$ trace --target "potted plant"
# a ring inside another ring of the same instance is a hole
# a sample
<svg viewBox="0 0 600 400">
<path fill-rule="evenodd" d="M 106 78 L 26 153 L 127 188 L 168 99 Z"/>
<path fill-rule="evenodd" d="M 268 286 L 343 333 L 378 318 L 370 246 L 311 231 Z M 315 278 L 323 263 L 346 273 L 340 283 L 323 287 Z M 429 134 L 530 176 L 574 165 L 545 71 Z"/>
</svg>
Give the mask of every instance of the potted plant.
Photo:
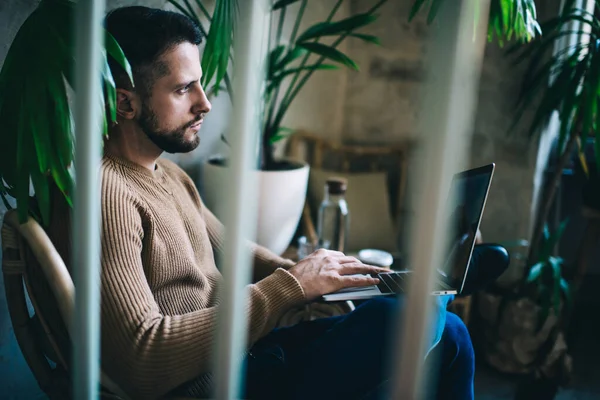
<svg viewBox="0 0 600 400">
<path fill-rule="evenodd" d="M 59 190 L 65 202 L 72 205 L 73 171 L 73 143 L 74 139 L 71 106 L 69 102 L 67 87 L 74 88 L 75 54 L 75 3 L 68 0 L 42 0 L 36 9 L 24 22 L 10 47 L 0 73 L 0 118 L 3 122 L 3 128 L 0 132 L 0 195 L 6 208 L 11 208 L 6 196 L 15 197 L 20 220 L 24 222 L 31 215 L 45 225 L 49 224 L 51 205 L 51 191 Z M 104 95 L 100 101 L 105 110 L 102 131 L 106 135 L 109 124 L 116 122 L 116 91 L 114 81 L 106 59 L 107 54 L 114 58 L 132 78 L 130 66 L 117 42 L 109 33 L 105 31 L 105 50 L 102 55 L 103 60 L 102 79 Z M 30 181 L 36 194 L 30 198 Z"/>
<path fill-rule="evenodd" d="M 593 178 L 599 175 L 589 167 L 597 168 L 600 153 L 598 124 L 600 120 L 598 97 L 600 86 L 600 50 L 598 46 L 600 35 L 600 24 L 595 14 L 573 6 L 574 1 L 567 1 L 558 16 L 541 25 L 544 35 L 525 46 L 518 45 L 510 49 L 508 54 L 515 57 L 516 64 L 528 62 L 517 104 L 518 110 L 514 123 L 518 123 L 526 110 L 534 110 L 534 118 L 528 131 L 531 139 L 541 132 L 555 113 L 559 118 L 558 134 L 554 148 L 556 163 L 552 174 L 545 187 L 531 239 L 519 257 L 523 271 L 513 280 L 479 295 L 479 313 L 483 322 L 484 355 L 490 364 L 505 372 L 528 374 L 525 384 L 520 387 L 518 397 L 531 398 L 531 388 L 543 390 L 549 399 L 556 392 L 558 385 L 568 380 L 572 366 L 563 332 L 572 302 L 572 289 L 562 270 L 562 259 L 553 256 L 553 251 L 564 229 L 565 223 L 561 224 L 554 235 L 549 235 L 547 227 L 549 216 L 563 171 L 575 154 L 578 163 L 577 168 L 585 175 Z M 570 45 L 566 38 L 571 35 L 579 35 L 579 42 Z M 585 153 L 590 137 L 595 144 L 593 151 Z"/>
<path fill-rule="evenodd" d="M 558 161 L 553 174 L 547 185 L 547 190 L 540 208 L 540 214 L 535 223 L 528 259 L 535 259 L 540 248 L 538 244 L 555 198 L 557 188 L 564 169 L 571 159 L 574 153 L 578 155 L 583 171 L 588 174 L 589 170 L 584 152 L 588 138 L 594 138 L 595 142 L 594 150 L 596 160 L 600 160 L 600 130 L 597 125 L 600 121 L 600 103 L 597 98 L 600 90 L 600 21 L 595 14 L 573 6 L 574 0 L 568 0 L 559 16 L 543 24 L 545 35 L 524 48 L 515 47 L 508 52 L 517 55 L 515 63 L 529 62 L 523 81 L 517 105 L 519 109 L 515 122 L 520 120 L 525 110 L 529 108 L 535 110 L 535 115 L 528 132 L 532 138 L 541 131 L 556 112 L 559 117 L 559 132 L 555 148 L 556 157 Z M 548 57 L 548 52 L 552 51 L 558 42 L 562 42 L 570 35 L 579 35 L 579 41 L 574 44 L 568 44 Z M 600 163 L 593 164 L 600 170 Z"/>
<path fill-rule="evenodd" d="M 561 259 L 553 255 L 554 248 L 563 232 L 566 221 L 551 235 L 545 225 L 561 171 L 574 149 L 585 120 L 584 138 L 596 122 L 595 101 L 591 102 L 598 92 L 598 69 L 590 70 L 598 50 L 586 52 L 592 43 L 596 43 L 599 25 L 591 14 L 572 8 L 572 2 L 567 2 L 564 13 L 540 26 L 536 20 L 536 8 L 533 0 L 517 0 L 511 1 L 491 0 L 487 39 L 497 38 L 500 45 L 514 38 L 519 42 L 509 50 L 509 55 L 520 51 L 516 63 L 529 61 L 530 65 L 524 79 L 515 123 L 519 121 L 523 111 L 538 104 L 533 101 L 542 96 L 530 134 L 536 134 L 555 110 L 561 112 L 562 120 L 559 148 L 564 156 L 550 187 L 552 188 L 542 202 L 542 214 L 531 241 L 520 240 L 507 247 L 511 253 L 511 266 L 507 274 L 500 278 L 493 288 L 479 295 L 478 306 L 482 322 L 482 348 L 486 361 L 503 372 L 551 376 L 566 375 L 570 363 L 562 331 L 563 311 L 570 309 L 571 299 L 570 286 L 564 278 Z M 578 45 L 571 48 L 574 53 L 565 58 L 566 51 L 548 60 L 545 53 L 556 41 L 573 32 L 572 28 L 564 29 L 569 23 L 581 20 L 584 25 L 596 24 L 590 35 L 590 45 Z M 432 22 L 444 0 L 417 0 L 412 9 L 411 18 L 426 4 L 430 5 L 427 22 Z M 578 89 L 589 81 L 590 91 L 586 94 Z M 557 76 L 552 85 L 548 86 L 552 73 Z M 584 104 L 594 104 L 593 110 Z"/>
<path fill-rule="evenodd" d="M 522 275 L 498 283 L 493 288 L 480 293 L 477 304 L 480 321 L 480 348 L 486 361 L 499 371 L 506 373 L 528 375 L 536 380 L 549 379 L 558 384 L 567 380 L 571 369 L 571 360 L 568 354 L 563 330 L 564 314 L 572 307 L 572 297 L 569 283 L 564 279 L 563 260 L 559 257 L 553 256 L 554 250 L 562 235 L 567 224 L 566 219 L 552 235 L 546 227 L 544 231 L 538 256 L 534 263 L 529 263 L 523 255 L 528 249 L 529 242 L 521 240 L 514 244 L 525 252 L 511 251 L 511 262 L 524 263 L 521 271 Z M 507 248 L 513 247 L 507 243 Z"/>
<path fill-rule="evenodd" d="M 530 41 L 542 33 L 540 26 L 537 21 L 536 6 L 534 0 L 490 0 L 490 4 L 488 20 L 488 40 L 491 41 L 495 38 L 501 46 L 506 41 L 515 40 L 522 43 Z M 440 7 L 448 0 L 415 0 L 410 12 L 409 19 L 410 21 L 423 9 L 429 6 L 427 17 L 427 22 L 432 23 L 436 17 Z M 477 14 L 475 18 L 480 18 Z M 475 6 L 479 5 L 476 1 Z"/>
<path fill-rule="evenodd" d="M 380 44 L 376 36 L 358 33 L 359 29 L 376 21 L 375 11 L 388 0 L 380 0 L 366 12 L 338 20 L 333 20 L 344 0 L 338 0 L 325 20 L 314 24 L 301 33 L 300 28 L 308 2 L 307 0 L 279 0 L 272 5 L 272 12 L 277 14 L 277 25 L 275 34 L 270 38 L 266 69 L 265 89 L 262 96 L 264 109 L 262 114 L 260 167 L 256 177 L 259 188 L 257 242 L 280 254 L 286 249 L 296 230 L 302 211 L 306 194 L 309 171 L 308 165 L 287 159 L 276 159 L 274 145 L 294 132 L 282 126 L 282 121 L 294 100 L 315 71 L 338 70 L 341 66 L 358 70 L 358 64 L 336 48 L 345 38 L 352 37 L 374 44 Z M 202 1 L 197 1 L 196 9 L 187 0 L 168 0 L 179 10 L 202 26 L 202 20 L 212 21 L 209 32 L 220 32 L 221 37 L 231 39 L 232 26 L 219 26 L 215 22 L 221 10 L 229 10 L 234 14 L 236 0 L 217 0 L 212 18 Z M 226 160 L 222 155 L 210 158 L 203 168 L 204 201 L 219 216 L 217 189 L 224 180 Z M 205 59 L 214 57 L 208 43 L 201 58 L 206 78 L 204 84 L 211 94 L 218 94 L 221 89 L 218 73 L 213 85 L 209 85 L 212 74 Z M 298 11 L 293 20 L 293 27 L 290 37 L 285 41 L 282 33 L 291 6 L 298 6 Z M 223 39 L 219 48 L 229 56 L 232 43 Z M 230 60 L 221 64 L 223 80 L 228 79 L 227 66 L 231 64 Z M 323 44 L 321 39 L 326 37 L 335 38 L 332 44 Z M 227 84 L 228 95 L 232 96 L 231 87 Z"/>
</svg>

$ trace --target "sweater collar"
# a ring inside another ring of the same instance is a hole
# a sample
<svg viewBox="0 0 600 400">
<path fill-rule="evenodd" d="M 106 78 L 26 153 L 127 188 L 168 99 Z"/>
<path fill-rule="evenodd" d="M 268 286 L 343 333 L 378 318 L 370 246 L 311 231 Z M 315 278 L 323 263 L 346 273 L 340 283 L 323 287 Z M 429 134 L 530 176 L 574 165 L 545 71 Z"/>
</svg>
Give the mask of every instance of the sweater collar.
<svg viewBox="0 0 600 400">
<path fill-rule="evenodd" d="M 115 155 L 115 154 L 105 151 L 104 157 L 117 164 L 135 173 L 143 175 L 147 177 L 156 178 L 160 178 L 163 173 L 163 169 L 157 160 L 154 171 L 151 171 L 144 167 L 127 159 Z"/>
</svg>

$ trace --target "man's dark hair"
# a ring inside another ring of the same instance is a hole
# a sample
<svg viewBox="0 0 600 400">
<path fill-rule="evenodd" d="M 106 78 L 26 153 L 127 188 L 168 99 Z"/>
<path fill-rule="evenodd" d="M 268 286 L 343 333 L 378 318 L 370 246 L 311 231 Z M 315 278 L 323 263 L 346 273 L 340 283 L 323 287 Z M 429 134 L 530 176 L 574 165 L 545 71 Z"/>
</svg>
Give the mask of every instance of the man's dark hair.
<svg viewBox="0 0 600 400">
<path fill-rule="evenodd" d="M 105 19 L 105 29 L 114 37 L 121 47 L 132 68 L 135 88 L 138 93 L 145 97 L 150 96 L 153 82 L 157 79 L 169 73 L 167 65 L 158 60 L 162 55 L 179 44 L 187 42 L 197 45 L 201 43 L 202 35 L 198 26 L 189 18 L 179 13 L 139 6 L 118 8 L 108 13 Z M 125 72 L 116 61 L 108 57 L 111 70 L 117 87 L 129 90 L 133 89 Z"/>
</svg>

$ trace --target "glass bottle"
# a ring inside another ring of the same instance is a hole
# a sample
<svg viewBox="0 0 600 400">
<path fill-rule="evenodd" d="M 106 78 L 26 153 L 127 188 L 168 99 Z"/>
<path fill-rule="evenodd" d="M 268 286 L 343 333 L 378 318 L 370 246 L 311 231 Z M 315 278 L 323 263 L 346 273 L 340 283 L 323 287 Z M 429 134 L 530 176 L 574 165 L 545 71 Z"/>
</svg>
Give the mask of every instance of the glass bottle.
<svg viewBox="0 0 600 400">
<path fill-rule="evenodd" d="M 331 178 L 326 181 L 324 198 L 320 206 L 318 214 L 318 224 L 317 228 L 319 240 L 318 247 L 330 250 L 334 250 L 344 252 L 346 247 L 349 223 L 349 212 L 345 197 L 347 186 L 346 180 L 341 178 Z"/>
</svg>

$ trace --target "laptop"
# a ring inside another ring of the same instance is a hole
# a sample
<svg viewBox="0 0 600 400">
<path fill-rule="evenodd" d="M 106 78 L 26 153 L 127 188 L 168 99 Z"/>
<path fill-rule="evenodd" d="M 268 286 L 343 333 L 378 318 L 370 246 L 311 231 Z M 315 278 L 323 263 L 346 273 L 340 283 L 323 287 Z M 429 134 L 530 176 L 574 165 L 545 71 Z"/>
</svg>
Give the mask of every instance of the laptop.
<svg viewBox="0 0 600 400">
<path fill-rule="evenodd" d="M 447 205 L 447 214 L 451 235 L 447 249 L 447 256 L 443 265 L 436 270 L 436 280 L 432 295 L 440 295 L 461 294 L 467 277 L 468 269 L 476 238 L 488 195 L 495 167 L 494 163 L 455 174 L 452 180 Z M 373 275 L 380 280 L 380 284 L 363 287 L 346 288 L 336 292 L 322 296 L 323 300 L 327 302 L 365 299 L 374 297 L 396 295 L 403 293 L 408 286 L 412 272 L 408 270 L 392 271 Z"/>
</svg>

